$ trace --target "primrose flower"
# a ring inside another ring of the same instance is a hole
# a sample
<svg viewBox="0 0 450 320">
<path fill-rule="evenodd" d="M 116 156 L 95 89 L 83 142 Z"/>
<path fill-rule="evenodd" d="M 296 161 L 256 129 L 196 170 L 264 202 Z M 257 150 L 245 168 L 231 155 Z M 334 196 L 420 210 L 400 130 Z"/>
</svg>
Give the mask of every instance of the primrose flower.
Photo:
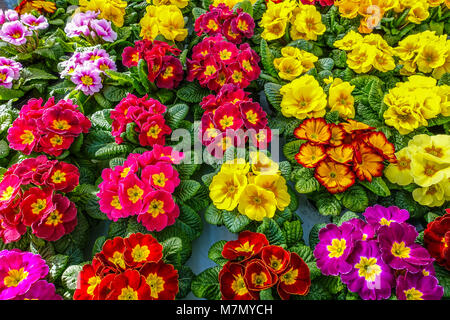
<svg viewBox="0 0 450 320">
<path fill-rule="evenodd" d="M 442 298 L 444 291 L 443 287 L 438 285 L 438 281 L 436 277 L 432 276 L 425 276 L 420 273 L 412 273 L 408 272 L 404 275 L 400 275 L 397 280 L 397 285 L 396 292 L 398 300 L 439 300 Z"/>
<path fill-rule="evenodd" d="M 437 264 L 444 266 L 448 270 L 450 270 L 450 210 L 447 209 L 447 213 L 445 215 L 438 217 L 433 221 L 428 224 L 424 232 L 424 245 L 427 249 L 431 256 L 435 259 Z"/>
<path fill-rule="evenodd" d="M 363 214 L 367 222 L 368 223 L 374 226 L 377 231 L 381 226 L 389 226 L 393 222 L 401 223 L 407 221 L 410 216 L 408 211 L 404 209 L 400 209 L 396 206 L 384 207 L 380 205 L 376 204 L 376 205 L 367 208 Z"/>
<path fill-rule="evenodd" d="M 102 80 L 100 76 L 100 71 L 91 68 L 89 66 L 76 68 L 70 78 L 73 83 L 76 84 L 76 90 L 81 90 L 84 94 L 89 95 L 99 92 L 102 87 Z"/>
<path fill-rule="evenodd" d="M 46 18 L 44 16 L 40 15 L 39 17 L 35 17 L 34 15 L 27 13 L 26 13 L 22 15 L 21 14 L 20 21 L 27 26 L 29 30 L 39 30 L 48 28 L 49 25 Z"/>
<path fill-rule="evenodd" d="M 27 29 L 20 21 L 13 21 L 11 22 L 7 22 L 3 24 L 0 30 L 0 39 L 10 44 L 17 46 L 27 43 L 27 37 L 32 35 L 32 32 Z"/>
<path fill-rule="evenodd" d="M 54 284 L 50 283 L 45 280 L 39 280 L 33 284 L 29 290 L 23 295 L 19 295 L 10 300 L 64 300 L 61 296 L 56 293 L 56 289 Z"/>
</svg>

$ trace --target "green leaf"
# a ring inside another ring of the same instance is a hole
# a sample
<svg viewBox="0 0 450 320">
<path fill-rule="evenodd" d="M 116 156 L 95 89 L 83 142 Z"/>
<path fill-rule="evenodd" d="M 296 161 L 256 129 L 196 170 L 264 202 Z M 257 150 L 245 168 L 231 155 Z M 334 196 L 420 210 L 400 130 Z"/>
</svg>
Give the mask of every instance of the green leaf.
<svg viewBox="0 0 450 320">
<path fill-rule="evenodd" d="M 382 177 L 376 177 L 372 179 L 372 182 L 365 181 L 359 181 L 359 183 L 374 193 L 379 196 L 386 197 L 391 195 L 391 193 L 385 182 Z"/>
<path fill-rule="evenodd" d="M 298 244 L 294 246 L 290 248 L 289 247 L 289 251 L 297 253 L 302 259 L 306 263 L 310 263 L 315 261 L 315 260 L 312 249 L 308 246 L 302 244 Z"/>
<path fill-rule="evenodd" d="M 314 249 L 316 245 L 319 241 L 318 236 L 319 231 L 327 225 L 326 223 L 318 223 L 320 224 L 315 224 L 312 228 L 309 235 L 309 244 L 312 250 Z"/>
<path fill-rule="evenodd" d="M 182 266 L 182 267 L 178 269 L 178 279 L 179 291 L 176 296 L 176 299 L 181 299 L 187 296 L 191 289 L 192 280 L 195 275 L 191 269 L 187 266 Z"/>
<path fill-rule="evenodd" d="M 112 130 L 112 120 L 110 116 L 110 113 L 112 109 L 103 109 L 92 114 L 90 118 L 92 125 L 92 127 L 103 130 L 110 131 Z"/>
<path fill-rule="evenodd" d="M 42 80 L 53 80 L 58 78 L 56 76 L 44 71 L 40 68 L 35 68 L 27 67 L 29 68 L 25 68 L 22 72 L 22 77 L 24 80 L 24 84 L 28 83 L 29 81 L 38 79 Z"/>
<path fill-rule="evenodd" d="M 0 115 L 0 134 L 2 133 L 9 128 L 12 122 L 12 117 L 10 113 L 8 112 L 1 112 Z"/>
<path fill-rule="evenodd" d="M 137 131 L 136 132 L 137 124 L 134 122 L 130 122 L 126 124 L 125 136 L 128 141 L 134 144 L 139 145 L 139 135 Z"/>
<path fill-rule="evenodd" d="M 116 86 L 105 86 L 103 89 L 103 94 L 106 99 L 112 102 L 118 102 L 125 98 L 128 92 L 125 88 L 123 88 Z"/>
<path fill-rule="evenodd" d="M 215 267 L 206 269 L 198 275 L 192 280 L 191 288 L 192 292 L 195 296 L 199 298 L 203 298 L 209 300 L 221 300 L 221 295 L 219 281 L 218 276 L 219 278 L 219 273 L 221 268 L 217 266 Z"/>
<path fill-rule="evenodd" d="M 443 298 L 450 298 L 450 272 L 435 263 L 434 264 L 437 279 L 439 280 L 439 285 L 443 287 L 444 289 L 444 293 Z"/>
<path fill-rule="evenodd" d="M 189 109 L 188 105 L 184 104 L 176 104 L 168 109 L 167 113 L 165 117 L 166 120 L 168 125 L 173 129 L 178 128 L 180 121 L 184 119 L 187 116 Z"/>
<path fill-rule="evenodd" d="M 191 241 L 199 237 L 203 228 L 202 220 L 196 211 L 192 208 L 184 204 L 179 205 L 180 210 L 180 214 L 175 223 L 174 226 L 179 228 L 185 232 L 185 233 Z"/>
<path fill-rule="evenodd" d="M 263 66 L 265 72 L 273 77 L 277 78 L 278 77 L 278 73 L 275 68 L 273 63 L 274 57 L 265 39 L 262 38 L 260 44 L 260 50 L 261 62 Z"/>
<path fill-rule="evenodd" d="M 127 220 L 125 219 L 120 219 L 116 222 L 111 222 L 108 229 L 108 238 L 123 237 L 127 236 L 126 235 L 127 227 Z"/>
<path fill-rule="evenodd" d="M 350 211 L 346 211 L 344 214 L 339 217 L 333 217 L 333 223 L 338 224 L 336 225 L 341 226 L 342 224 L 343 223 L 355 218 L 361 218 L 354 212 Z"/>
<path fill-rule="evenodd" d="M 319 198 L 317 199 L 315 203 L 320 214 L 324 215 L 325 216 L 331 215 L 332 216 L 337 216 L 341 213 L 342 209 L 341 203 L 333 196 L 329 194 L 321 194 Z"/>
<path fill-rule="evenodd" d="M 117 143 L 113 142 L 111 142 L 100 148 L 94 153 L 94 158 L 97 159 L 102 160 L 106 160 L 123 155 L 125 155 L 131 151 L 132 150 L 132 146 L 126 144 L 122 144 L 118 145 Z"/>
<path fill-rule="evenodd" d="M 92 250 L 92 256 L 94 256 L 98 253 L 102 251 L 103 244 L 105 243 L 106 239 L 106 237 L 104 236 L 99 236 L 95 241 Z"/>
<path fill-rule="evenodd" d="M 363 212 L 367 207 L 369 203 L 369 202 L 366 191 L 360 186 L 356 185 L 354 185 L 348 189 L 344 192 L 344 196 L 342 200 L 342 204 L 348 209 L 355 212 Z"/>
<path fill-rule="evenodd" d="M 286 238 L 283 232 L 278 224 L 273 220 L 269 218 L 265 217 L 262 223 L 258 226 L 257 231 L 257 232 L 265 234 L 268 240 L 271 245 L 285 246 L 286 244 Z"/>
<path fill-rule="evenodd" d="M 7 157 L 9 155 L 9 151 L 10 151 L 8 143 L 4 140 L 0 140 L 0 159 Z"/>
<path fill-rule="evenodd" d="M 77 286 L 77 280 L 79 272 L 83 269 L 81 265 L 71 265 L 64 271 L 61 277 L 61 280 L 64 287 L 72 292 L 76 290 Z"/>
<path fill-rule="evenodd" d="M 200 188 L 200 183 L 194 180 L 181 180 L 180 184 L 179 185 L 176 189 L 174 194 L 179 201 L 182 202 L 186 201 L 195 195 Z"/>
<path fill-rule="evenodd" d="M 280 105 L 283 97 L 280 92 L 280 90 L 282 86 L 278 84 L 269 82 L 264 84 L 264 92 L 269 102 L 275 109 L 279 111 L 281 110 L 281 106 Z"/>
<path fill-rule="evenodd" d="M 313 172 L 311 169 L 302 167 L 297 169 L 291 174 L 293 175 L 293 179 L 295 182 L 295 188 L 298 193 L 305 194 L 310 193 L 319 189 L 320 185 L 319 183 L 314 176 Z"/>
<path fill-rule="evenodd" d="M 341 280 L 339 276 L 324 276 L 322 277 L 321 277 L 320 281 L 323 285 L 330 293 L 334 295 L 338 293 L 344 289 L 345 287 Z"/>
<path fill-rule="evenodd" d="M 272 288 L 270 288 L 260 291 L 260 300 L 274 300 L 272 293 Z"/>
<path fill-rule="evenodd" d="M 330 71 L 333 69 L 334 65 L 334 60 L 331 58 L 321 58 L 315 63 L 317 71 L 319 72 L 324 70 L 328 70 Z"/>
<path fill-rule="evenodd" d="M 304 140 L 300 140 L 299 139 L 286 143 L 283 147 L 283 153 L 287 159 L 289 161 L 292 163 L 297 163 L 295 159 L 295 155 L 299 152 L 300 146 L 303 144 Z"/>
<path fill-rule="evenodd" d="M 237 9 L 242 9 L 243 11 L 247 13 L 251 16 L 253 16 L 253 7 L 252 3 L 248 0 L 238 2 L 233 8 L 233 11 L 237 11 Z"/>
<path fill-rule="evenodd" d="M 208 252 L 208 258 L 214 262 L 218 265 L 222 267 L 229 261 L 222 256 L 222 252 L 224 245 L 228 242 L 224 240 L 220 240 L 220 241 L 215 242 L 210 248 Z"/>
<path fill-rule="evenodd" d="M 105 72 L 112 80 L 117 81 L 121 84 L 125 85 L 130 84 L 134 85 L 133 84 L 135 81 L 129 72 L 125 73 L 118 72 L 110 69 L 106 69 Z"/>
<path fill-rule="evenodd" d="M 148 71 L 147 63 L 145 59 L 139 59 L 137 67 L 139 79 L 141 84 L 143 85 L 147 93 L 148 92 L 150 91 L 150 84 L 147 73 Z"/>
<path fill-rule="evenodd" d="M 303 232 L 302 225 L 300 220 L 296 220 L 294 221 L 290 221 L 292 222 L 287 221 L 283 223 L 283 231 L 286 239 L 286 243 L 288 247 L 290 247 L 301 241 L 302 241 L 303 236 Z"/>
<path fill-rule="evenodd" d="M 251 221 L 248 217 L 237 212 L 235 212 L 223 211 L 222 215 L 224 224 L 230 232 L 235 233 L 241 232 L 242 231 L 249 225 Z"/>
<path fill-rule="evenodd" d="M 69 257 L 65 255 L 59 254 L 57 254 L 50 257 L 46 260 L 46 262 L 49 268 L 49 281 L 54 283 L 58 280 L 66 268 L 67 266 Z"/>
<path fill-rule="evenodd" d="M 185 85 L 181 87 L 179 87 L 176 93 L 177 97 L 182 100 L 189 103 L 198 103 L 202 101 L 203 97 L 209 94 L 209 90 L 200 86 L 197 82 L 193 82 Z"/>
<path fill-rule="evenodd" d="M 23 96 L 24 94 L 24 92 L 20 90 L 9 89 L 2 87 L 0 87 L 0 100 L 15 100 Z"/>
<path fill-rule="evenodd" d="M 197 7 L 195 7 L 192 9 L 192 13 L 195 21 L 196 20 L 201 16 L 201 15 L 206 13 L 207 11 L 205 9 Z"/>
<path fill-rule="evenodd" d="M 163 257 L 162 259 L 167 263 L 178 264 L 178 259 L 177 261 L 180 252 L 183 248 L 183 244 L 181 238 L 176 237 L 172 237 L 167 239 L 161 243 L 163 247 Z"/>
<path fill-rule="evenodd" d="M 217 209 L 212 202 L 208 207 L 205 212 L 204 217 L 207 223 L 214 225 L 219 225 L 219 226 L 224 224 L 222 210 Z"/>
</svg>

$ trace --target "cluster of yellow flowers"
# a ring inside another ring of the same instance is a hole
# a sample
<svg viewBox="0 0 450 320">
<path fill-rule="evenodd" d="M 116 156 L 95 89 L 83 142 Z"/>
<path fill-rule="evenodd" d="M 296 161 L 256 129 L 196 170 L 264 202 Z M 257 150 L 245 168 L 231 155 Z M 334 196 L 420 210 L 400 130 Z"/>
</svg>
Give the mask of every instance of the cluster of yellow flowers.
<svg viewBox="0 0 450 320">
<path fill-rule="evenodd" d="M 383 116 L 387 125 L 392 126 L 398 130 L 400 134 L 408 134 L 419 127 L 428 125 L 428 120 L 436 117 L 440 114 L 446 116 L 450 116 L 450 102 L 449 98 L 450 92 L 450 86 L 446 85 L 437 86 L 436 79 L 419 75 L 415 75 L 408 78 L 408 82 L 400 82 L 385 95 L 383 101 L 388 107 Z"/>
<path fill-rule="evenodd" d="M 209 187 L 211 200 L 217 209 L 231 211 L 238 207 L 238 212 L 253 220 L 262 221 L 264 217 L 272 218 L 277 210 L 283 211 L 290 203 L 290 196 L 287 190 L 286 180 L 281 175 L 279 169 L 279 165 L 261 152 L 250 152 L 250 163 L 240 158 L 225 162 L 221 167 L 220 171 L 214 176 Z"/>
<path fill-rule="evenodd" d="M 430 16 L 429 8 L 438 6 L 445 2 L 448 8 L 450 5 L 450 1 L 446 0 L 335 0 L 334 5 L 339 8 L 339 11 L 342 17 L 350 19 L 356 18 L 359 14 L 361 16 L 360 25 L 358 30 L 362 33 L 371 33 L 381 20 L 387 11 L 393 10 L 397 13 L 402 13 L 408 9 L 409 11 L 406 17 L 407 21 L 412 23 L 419 24 Z"/>
<path fill-rule="evenodd" d="M 104 19 L 111 21 L 118 27 L 122 27 L 124 22 L 125 9 L 127 6 L 127 2 L 120 0 L 80 0 L 79 3 L 80 9 L 82 12 L 91 11 L 99 11 L 100 13 L 98 17 Z"/>
<path fill-rule="evenodd" d="M 179 8 L 183 8 L 187 6 L 189 4 L 189 0 L 146 0 L 147 2 L 156 6 L 165 5 L 174 5 L 178 7 Z"/>
<path fill-rule="evenodd" d="M 374 68 L 382 72 L 386 72 L 394 69 L 396 65 L 393 57 L 394 53 L 394 49 L 388 45 L 388 43 L 378 34 L 371 34 L 364 36 L 352 30 L 340 40 L 334 41 L 334 46 L 345 51 L 350 51 L 347 55 L 347 65 L 357 73 L 367 73 Z"/>
<path fill-rule="evenodd" d="M 293 47 L 288 46 L 281 49 L 282 57 L 274 59 L 273 63 L 275 67 L 279 72 L 278 74 L 280 78 L 286 80 L 291 81 L 313 68 L 314 68 L 314 63 L 319 59 L 315 55 L 306 51 Z"/>
<path fill-rule="evenodd" d="M 435 35 L 435 31 L 425 31 L 421 33 L 410 35 L 399 42 L 397 47 L 394 49 L 395 53 L 400 59 L 399 63 L 403 65 L 403 68 L 399 71 L 403 75 L 412 75 L 416 73 L 416 69 L 424 73 L 432 73 L 433 78 L 440 79 L 445 72 L 450 72 L 450 42 L 447 38 L 447 35 L 443 35 L 439 36 Z"/>
<path fill-rule="evenodd" d="M 188 36 L 188 31 L 185 27 L 185 22 L 181 10 L 175 5 L 158 5 L 160 6 L 151 5 L 146 7 L 146 13 L 140 21 L 141 29 L 140 36 L 146 40 L 154 40 L 158 35 L 162 35 L 166 40 L 173 41 L 182 41 Z"/>
<path fill-rule="evenodd" d="M 440 206 L 446 201 L 450 201 L 450 135 L 439 135 L 431 136 L 424 134 L 417 135 L 409 142 L 408 146 L 396 153 L 398 163 L 391 163 L 386 169 L 384 173 L 390 182 L 405 186 L 415 182 L 419 187 L 412 191 L 413 199 L 422 205 L 431 207 Z"/>
<path fill-rule="evenodd" d="M 310 75 L 304 75 L 285 85 L 279 90 L 282 96 L 282 100 L 280 105 L 282 114 L 286 117 L 295 117 L 301 120 L 308 118 L 319 117 L 325 116 L 327 104 L 330 108 L 330 111 L 338 111 L 340 116 L 345 119 L 355 117 L 354 98 L 351 93 L 355 87 L 348 82 L 345 82 L 338 78 L 326 80 L 331 83 L 328 94 L 328 102 L 327 96 L 323 89 L 315 78 Z"/>
<path fill-rule="evenodd" d="M 290 29 L 290 35 L 293 40 L 303 39 L 308 40 L 317 40 L 317 36 L 322 34 L 326 31 L 326 27 L 322 22 L 322 18 L 320 12 L 319 13 L 314 5 L 304 5 L 300 2 L 297 2 L 293 0 L 287 0 L 279 3 L 269 2 L 267 4 L 267 8 L 259 25 L 265 29 L 261 35 L 267 41 L 278 39 L 284 36 L 289 23 L 291 24 Z"/>
</svg>

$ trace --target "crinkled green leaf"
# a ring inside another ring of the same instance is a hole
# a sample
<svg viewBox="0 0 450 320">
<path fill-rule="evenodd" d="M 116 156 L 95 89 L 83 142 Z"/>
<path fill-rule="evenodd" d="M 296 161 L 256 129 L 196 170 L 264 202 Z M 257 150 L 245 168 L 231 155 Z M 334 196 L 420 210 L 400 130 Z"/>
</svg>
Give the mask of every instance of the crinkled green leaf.
<svg viewBox="0 0 450 320">
<path fill-rule="evenodd" d="M 208 252 L 208 258 L 214 262 L 218 265 L 222 267 L 225 265 L 228 260 L 222 256 L 222 252 L 224 245 L 228 242 L 224 240 L 220 240 L 216 242 L 210 247 L 210 248 Z"/>
<path fill-rule="evenodd" d="M 222 215 L 224 224 L 230 232 L 235 233 L 241 232 L 242 231 L 249 225 L 251 221 L 248 217 L 237 212 L 233 212 L 223 211 Z"/>
<path fill-rule="evenodd" d="M 219 273 L 222 267 L 217 266 L 215 267 L 206 269 L 195 277 L 192 281 L 191 288 L 192 292 L 195 296 L 199 298 L 203 298 L 209 300 L 221 300 L 221 295 L 219 283 Z"/>
<path fill-rule="evenodd" d="M 286 239 L 285 235 L 278 224 L 272 219 L 268 218 L 264 218 L 262 223 L 258 226 L 257 231 L 257 232 L 265 234 L 267 239 L 268 239 L 269 243 L 273 245 L 284 246 L 286 245 Z"/>
</svg>

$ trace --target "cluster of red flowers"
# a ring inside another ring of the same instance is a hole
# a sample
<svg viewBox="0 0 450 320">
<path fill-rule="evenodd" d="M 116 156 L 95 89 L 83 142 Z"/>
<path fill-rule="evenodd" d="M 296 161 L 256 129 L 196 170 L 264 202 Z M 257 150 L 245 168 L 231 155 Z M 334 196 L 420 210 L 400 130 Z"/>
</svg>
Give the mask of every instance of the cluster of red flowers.
<svg viewBox="0 0 450 320">
<path fill-rule="evenodd" d="M 444 267 L 450 271 L 450 209 L 446 209 L 447 213 L 444 215 L 435 219 L 434 221 L 430 222 L 424 232 L 424 245 L 427 249 L 432 257 L 436 259 L 436 263 Z"/>
<path fill-rule="evenodd" d="M 264 234 L 245 231 L 240 233 L 237 240 L 233 241 L 229 241 L 225 244 L 222 252 L 222 256 L 229 261 L 225 264 L 219 274 L 220 289 L 223 300 L 258 300 L 260 291 L 276 286 L 279 295 L 281 299 L 286 300 L 290 298 L 290 295 L 307 295 L 311 284 L 309 268 L 299 255 L 293 252 L 289 252 L 279 246 L 270 245 Z"/>
<path fill-rule="evenodd" d="M 75 139 L 82 133 L 87 133 L 91 126 L 91 121 L 78 110 L 78 106 L 73 104 L 71 100 L 60 100 L 55 104 L 54 97 L 52 97 L 42 106 L 43 99 L 30 99 L 27 104 L 23 106 L 17 118 L 9 129 L 7 138 L 12 149 L 20 151 L 28 155 L 32 152 L 43 152 L 56 157 L 69 148 Z"/>
<path fill-rule="evenodd" d="M 137 66 L 140 59 L 144 59 L 146 61 L 148 68 L 148 79 L 151 83 L 155 83 L 160 88 L 172 89 L 177 87 L 183 78 L 183 68 L 179 59 L 175 57 L 182 53 L 179 49 L 162 41 L 139 40 L 135 42 L 135 47 L 125 47 L 122 56 L 122 63 L 128 68 Z"/>
<path fill-rule="evenodd" d="M 46 156 L 41 155 L 36 158 L 29 158 L 13 165 L 5 173 L 0 184 L 0 238 L 6 243 L 17 241 L 27 231 L 27 227 L 31 227 L 33 234 L 40 238 L 50 241 L 55 241 L 74 230 L 77 223 L 77 210 L 75 204 L 68 199 L 63 193 L 71 192 L 79 183 L 79 172 L 76 166 L 56 160 L 48 160 Z"/>
<path fill-rule="evenodd" d="M 298 163 L 308 168 L 315 168 L 315 178 L 331 193 L 339 193 L 344 191 L 355 183 L 355 177 L 362 181 L 364 180 L 371 181 L 373 177 L 382 177 L 384 166 L 384 160 L 391 162 L 396 162 L 394 145 L 388 141 L 384 133 L 373 131 L 375 128 L 350 119 L 343 123 L 337 124 L 327 124 L 324 118 L 312 118 L 304 121 L 294 131 L 294 136 L 307 142 L 303 143 L 295 157 Z"/>
<path fill-rule="evenodd" d="M 175 223 L 175 219 L 179 216 L 179 207 L 174 201 L 172 194 L 180 182 L 178 173 L 172 165 L 181 161 L 183 154 L 175 151 L 170 147 L 163 147 L 155 144 L 152 151 L 147 151 L 142 154 L 131 153 L 122 166 L 117 166 L 112 169 L 106 167 L 102 172 L 102 181 L 99 185 L 100 190 L 98 194 L 99 198 L 100 210 L 106 214 L 110 220 L 116 221 L 120 218 L 125 218 L 137 214 L 137 221 L 142 223 L 149 231 L 159 231 Z"/>
<path fill-rule="evenodd" d="M 242 43 L 242 38 L 251 38 L 254 33 L 255 23 L 252 17 L 241 9 L 238 9 L 235 13 L 225 4 L 222 3 L 215 7 L 211 4 L 209 11 L 197 18 L 195 22 L 195 31 L 199 37 L 204 33 L 210 36 L 222 35 L 229 41 L 237 44 Z"/>
<path fill-rule="evenodd" d="M 179 289 L 178 282 L 178 271 L 170 264 L 165 263 L 162 259 L 163 246 L 149 234 L 135 233 L 126 238 L 118 237 L 106 241 L 103 246 L 102 251 L 95 255 L 91 264 L 84 265 L 78 276 L 77 287 L 73 296 L 73 300 L 174 300 Z"/>
<path fill-rule="evenodd" d="M 216 91 L 220 90 L 225 84 L 233 84 L 241 88 L 247 87 L 251 81 L 256 80 L 259 76 L 261 71 L 258 65 L 260 59 L 256 52 L 252 49 L 248 43 L 241 44 L 239 48 L 234 44 L 224 39 L 222 35 L 211 37 L 207 37 L 193 48 L 192 60 L 187 59 L 188 73 L 187 80 L 190 81 L 198 80 L 201 86 L 207 87 L 211 90 Z"/>
<path fill-rule="evenodd" d="M 162 104 L 157 100 L 151 98 L 147 99 L 147 95 L 139 98 L 130 93 L 126 97 L 121 100 L 114 110 L 111 111 L 110 116 L 113 120 L 112 125 L 112 134 L 115 138 L 116 143 L 120 144 L 124 141 L 121 135 L 126 132 L 127 124 L 132 123 L 136 124 L 134 129 L 138 134 L 139 143 L 143 146 L 151 146 L 156 144 L 165 145 L 165 136 L 171 133 L 171 128 L 166 123 L 163 115 L 168 108 Z"/>
<path fill-rule="evenodd" d="M 209 151 L 213 154 L 222 152 L 232 145 L 238 146 L 246 143 L 246 139 L 250 138 L 251 143 L 259 148 L 267 148 L 267 144 L 271 141 L 271 131 L 267 124 L 266 112 L 263 111 L 261 106 L 257 102 L 253 102 L 248 93 L 233 84 L 228 84 L 223 86 L 217 95 L 209 95 L 204 97 L 200 105 L 205 111 L 202 117 L 201 121 L 200 139 L 204 145 L 209 147 Z"/>
</svg>

